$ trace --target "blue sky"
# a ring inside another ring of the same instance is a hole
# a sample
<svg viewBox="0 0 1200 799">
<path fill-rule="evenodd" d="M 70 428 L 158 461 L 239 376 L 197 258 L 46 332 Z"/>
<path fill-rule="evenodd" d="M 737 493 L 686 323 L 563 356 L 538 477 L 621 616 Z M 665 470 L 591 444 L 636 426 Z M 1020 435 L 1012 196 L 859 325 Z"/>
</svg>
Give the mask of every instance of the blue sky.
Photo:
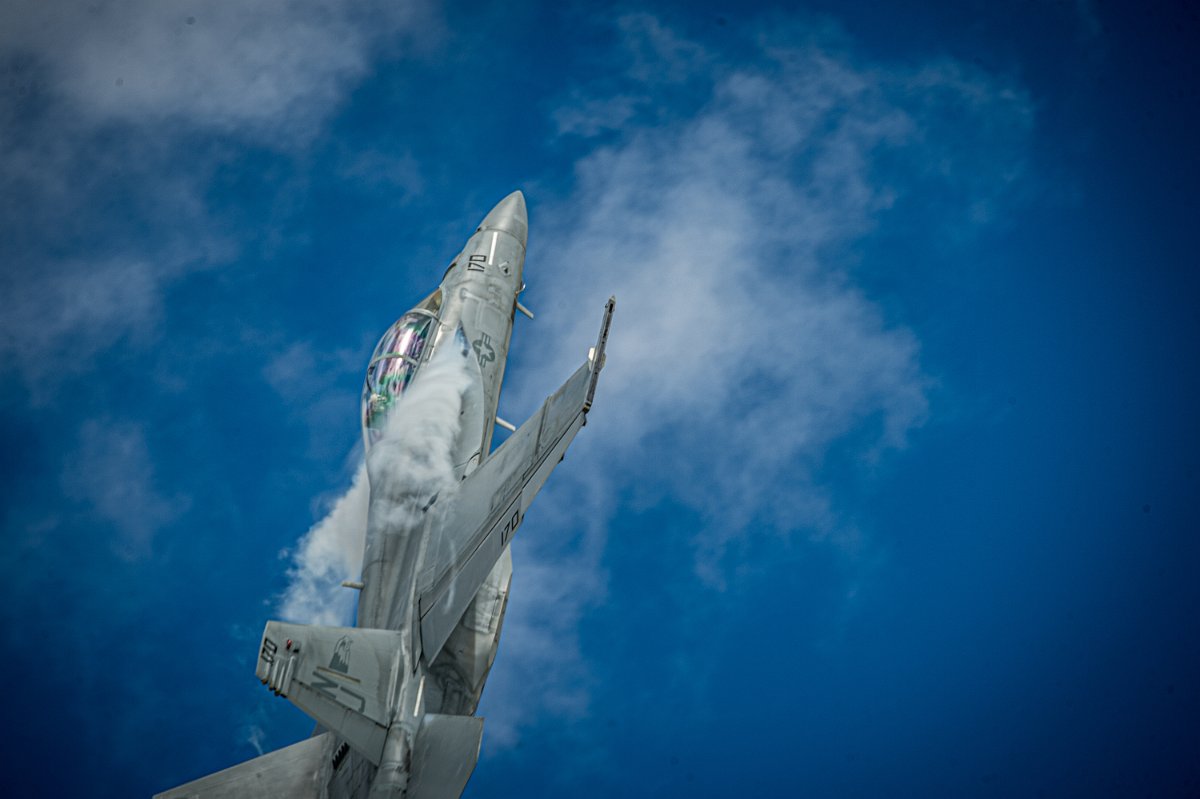
<svg viewBox="0 0 1200 799">
<path fill-rule="evenodd" d="M 9 779 L 35 795 L 141 796 L 302 738 L 312 723 L 253 679 L 257 639 L 307 568 L 305 539 L 348 493 L 359 462 L 358 395 L 367 358 L 380 332 L 431 289 L 484 212 L 516 187 L 526 192 L 531 225 L 524 300 L 538 319 L 517 321 L 501 415 L 523 420 L 587 352 L 607 295 L 619 296 L 607 367 L 590 421 L 522 527 L 504 639 L 483 700 L 484 752 L 466 795 L 1193 796 L 1200 790 L 1200 582 L 1196 260 L 1197 11 L 1184 6 L 1057 3 L 637 5 L 271 2 L 80 2 L 10 2 L 0 12 L 0 515 L 0 574 Z M 344 613 L 345 589 L 324 588 L 354 556 L 334 551 L 312 585 Z"/>
</svg>

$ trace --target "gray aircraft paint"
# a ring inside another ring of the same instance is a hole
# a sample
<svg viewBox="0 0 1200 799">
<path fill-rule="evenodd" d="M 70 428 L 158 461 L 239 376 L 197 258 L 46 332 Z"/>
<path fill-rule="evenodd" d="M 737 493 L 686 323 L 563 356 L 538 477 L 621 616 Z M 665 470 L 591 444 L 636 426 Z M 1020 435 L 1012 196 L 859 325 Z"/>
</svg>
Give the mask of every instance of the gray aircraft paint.
<svg viewBox="0 0 1200 799">
<path fill-rule="evenodd" d="M 532 501 L 586 419 L 603 359 L 614 300 L 608 300 L 598 340 L 585 363 L 495 453 L 489 453 L 523 272 L 528 225 L 523 195 L 514 191 L 487 215 L 447 270 L 438 290 L 388 330 L 399 330 L 407 320 L 429 333 L 418 358 L 383 352 L 386 334 L 370 364 L 364 395 L 364 433 L 372 492 L 360 595 L 357 628 L 336 628 L 268 622 L 260 647 L 256 674 L 274 693 L 285 696 L 319 722 L 314 737 L 157 795 L 161 797 L 406 797 L 422 799 L 459 797 L 476 763 L 483 721 L 473 716 L 497 650 L 513 569 L 510 544 Z M 466 386 L 452 397 L 459 419 L 450 449 L 449 485 L 431 493 L 427 486 L 391 483 L 367 419 L 385 418 L 390 388 L 370 378 L 393 366 L 399 394 L 426 369 L 450 369 L 458 363 Z"/>
</svg>

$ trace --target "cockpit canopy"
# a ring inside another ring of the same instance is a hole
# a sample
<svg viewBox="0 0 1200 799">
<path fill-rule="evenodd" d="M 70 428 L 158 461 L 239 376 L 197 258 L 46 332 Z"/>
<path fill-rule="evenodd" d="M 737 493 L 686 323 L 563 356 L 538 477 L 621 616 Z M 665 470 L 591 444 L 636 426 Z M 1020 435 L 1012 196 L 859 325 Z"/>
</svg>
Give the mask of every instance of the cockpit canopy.
<svg viewBox="0 0 1200 799">
<path fill-rule="evenodd" d="M 415 309 L 405 314 L 391 326 L 381 339 L 372 356 L 367 369 L 362 398 L 362 407 L 365 442 L 369 446 L 381 437 L 387 411 L 412 381 L 437 330 L 436 312 L 441 309 L 440 291 L 430 296 Z"/>
</svg>

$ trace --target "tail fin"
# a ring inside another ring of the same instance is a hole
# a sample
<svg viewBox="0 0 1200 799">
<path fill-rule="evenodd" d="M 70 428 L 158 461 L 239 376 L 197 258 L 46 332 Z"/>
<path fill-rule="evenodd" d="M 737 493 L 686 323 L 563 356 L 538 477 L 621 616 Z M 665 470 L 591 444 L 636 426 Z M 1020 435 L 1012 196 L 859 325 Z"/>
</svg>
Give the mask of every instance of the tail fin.
<svg viewBox="0 0 1200 799">
<path fill-rule="evenodd" d="M 412 760 L 412 771 L 406 795 L 407 799 L 459 799 L 476 765 L 482 736 L 483 718 L 469 716 L 428 714 L 423 717 L 420 730 L 416 737 Z"/>
<path fill-rule="evenodd" d="M 328 761 L 323 755 L 331 734 L 324 733 L 155 795 L 154 799 L 316 799 L 320 794 Z"/>
<path fill-rule="evenodd" d="M 389 697 L 399 665 L 401 633 L 384 630 L 297 625 L 271 621 L 266 624 L 255 675 L 278 695 L 286 697 L 327 729 L 332 731 L 374 764 L 379 764 L 390 718 Z"/>
</svg>

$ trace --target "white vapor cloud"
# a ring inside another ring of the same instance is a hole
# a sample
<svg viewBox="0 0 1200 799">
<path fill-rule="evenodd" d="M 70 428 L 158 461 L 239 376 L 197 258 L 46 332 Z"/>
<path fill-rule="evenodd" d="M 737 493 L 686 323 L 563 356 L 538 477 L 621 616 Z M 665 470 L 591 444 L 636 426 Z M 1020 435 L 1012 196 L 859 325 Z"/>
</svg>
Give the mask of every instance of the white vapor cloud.
<svg viewBox="0 0 1200 799">
<path fill-rule="evenodd" d="M 288 572 L 289 583 L 279 603 L 278 613 L 283 620 L 300 623 L 339 626 L 350 624 L 355 598 L 350 590 L 340 586 L 343 580 L 356 579 L 361 570 L 366 531 L 369 494 L 369 484 L 364 463 L 356 471 L 349 489 L 335 501 L 329 513 L 308 531 L 299 542 Z"/>
<path fill-rule="evenodd" d="M 410 527 L 419 521 L 421 504 L 437 493 L 443 508 L 450 500 L 454 486 L 452 448 L 459 431 L 462 395 L 471 378 L 464 355 L 448 341 L 422 369 L 388 412 L 384 435 L 369 451 L 366 464 L 359 467 L 348 491 L 335 501 L 330 512 L 303 537 L 293 558 L 288 584 L 278 608 L 283 619 L 307 624 L 342 625 L 350 622 L 355 596 L 339 584 L 361 574 L 368 521 L 368 503 L 375 488 L 375 513 L 386 513 L 386 519 L 375 524 L 393 527 Z"/>
<path fill-rule="evenodd" d="M 369 451 L 367 461 L 374 495 L 389 500 L 387 526 L 411 526 L 420 522 L 419 507 L 415 509 L 409 499 L 415 496 L 425 502 L 434 494 L 442 496 L 454 487 L 453 450 L 459 432 L 463 393 L 473 379 L 466 354 L 454 339 L 445 340 L 432 359 L 419 370 L 412 383 L 388 410 L 384 435 Z"/>
<path fill-rule="evenodd" d="M 746 566 L 736 558 L 749 531 L 835 548 L 850 562 L 873 563 L 869 537 L 819 477 L 831 448 L 850 439 L 866 469 L 887 451 L 904 447 L 909 432 L 927 419 L 931 381 L 920 366 L 920 344 L 912 331 L 888 319 L 854 282 L 855 251 L 894 205 L 921 191 L 990 210 L 945 224 L 962 229 L 988 220 L 999 193 L 1020 176 L 1030 113 L 1025 95 L 950 61 L 891 70 L 860 63 L 838 37 L 819 29 L 764 33 L 755 63 L 728 63 L 681 40 L 654 19 L 639 15 L 620 22 L 639 57 L 630 68 L 628 96 L 587 99 L 593 108 L 646 106 L 654 52 L 664 58 L 664 80 L 710 84 L 695 114 L 627 128 L 622 139 L 579 160 L 574 190 L 533 219 L 527 279 L 538 307 L 537 339 L 570 343 L 561 357 L 512 373 L 518 385 L 505 404 L 528 410 L 578 362 L 595 335 L 602 302 L 612 292 L 619 297 L 606 362 L 589 427 L 579 435 L 569 476 L 558 474 L 524 529 L 515 566 L 504 670 L 549 676 L 534 683 L 502 680 L 488 696 L 494 717 L 528 719 L 544 712 L 571 714 L 586 706 L 586 669 L 572 634 L 584 612 L 604 597 L 603 558 L 609 525 L 628 503 L 682 505 L 700 522 L 692 541 L 696 575 L 717 590 Z M 584 133 L 586 126 L 561 109 L 552 113 L 563 132 Z M 554 646 L 539 631 L 553 631 Z"/>
</svg>

